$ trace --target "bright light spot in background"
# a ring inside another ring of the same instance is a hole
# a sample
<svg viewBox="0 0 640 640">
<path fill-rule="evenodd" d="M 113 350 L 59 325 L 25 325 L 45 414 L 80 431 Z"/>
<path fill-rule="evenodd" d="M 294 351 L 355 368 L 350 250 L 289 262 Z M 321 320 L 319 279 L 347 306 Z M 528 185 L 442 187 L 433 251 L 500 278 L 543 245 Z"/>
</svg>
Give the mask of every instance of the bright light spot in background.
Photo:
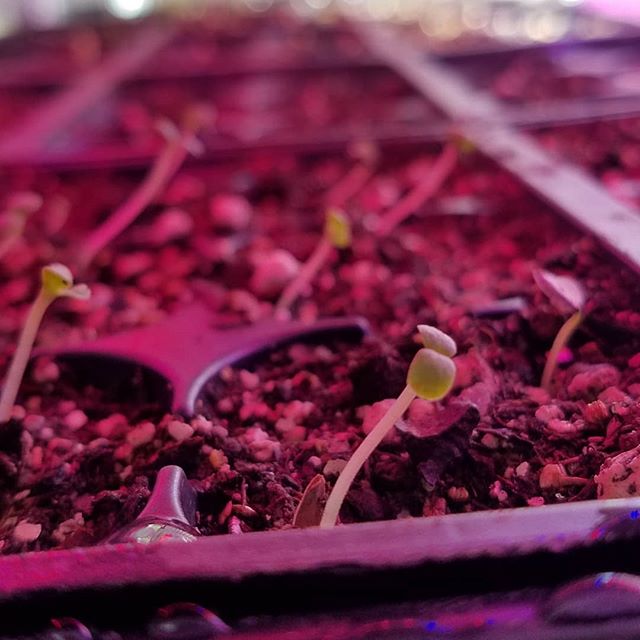
<svg viewBox="0 0 640 640">
<path fill-rule="evenodd" d="M 566 35 L 570 27 L 568 15 L 552 11 L 545 11 L 531 14 L 525 18 L 524 28 L 527 36 L 534 41 L 545 42 L 554 42 Z"/>
<path fill-rule="evenodd" d="M 472 30 L 480 30 L 484 29 L 489 25 L 491 12 L 488 4 L 480 0 L 469 0 L 462 5 L 462 20 L 466 28 Z"/>
<path fill-rule="evenodd" d="M 460 9 L 452 4 L 440 4 L 431 8 L 427 8 L 420 21 L 420 28 L 428 37 L 445 41 L 454 40 L 462 35 L 463 31 L 463 25 Z"/>
<path fill-rule="evenodd" d="M 313 9 L 320 10 L 327 8 L 330 4 L 332 0 L 306 0 L 308 5 Z"/>
<path fill-rule="evenodd" d="M 133 19 L 141 16 L 151 11 L 155 0 L 106 0 L 106 6 L 108 11 L 118 18 L 129 19 Z"/>
<path fill-rule="evenodd" d="M 38 28 L 49 28 L 54 27 L 64 22 L 67 16 L 69 7 L 67 0 L 32 0 L 29 2 L 25 2 L 22 9 L 25 17 L 25 21 L 31 26 Z"/>
<path fill-rule="evenodd" d="M 361 17 L 364 10 L 364 0 L 341 0 L 341 9 L 345 14 L 358 17 Z"/>
<path fill-rule="evenodd" d="M 260 12 L 266 11 L 273 6 L 273 0 L 245 0 L 245 3 L 249 9 L 253 11 Z"/>
<path fill-rule="evenodd" d="M 410 22 L 418 20 L 422 12 L 424 5 L 423 0 L 403 0 L 397 8 L 396 15 L 396 19 L 402 22 Z"/>
<path fill-rule="evenodd" d="M 317 12 L 327 8 L 330 4 L 332 0 L 290 0 L 291 7 L 298 15 L 305 16 L 310 16 Z"/>
<path fill-rule="evenodd" d="M 20 22 L 19 8 L 13 0 L 0 0 L 0 37 L 3 37 L 11 33 L 19 28 Z"/>
<path fill-rule="evenodd" d="M 369 17 L 374 20 L 378 20 L 383 21 L 392 19 L 397 11 L 398 5 L 398 0 L 367 0 L 366 9 Z"/>
<path fill-rule="evenodd" d="M 519 12 L 505 8 L 506 9 L 496 10 L 492 17 L 491 21 L 490 30 L 495 37 L 506 40 L 517 39 L 522 32 L 522 18 Z"/>
</svg>

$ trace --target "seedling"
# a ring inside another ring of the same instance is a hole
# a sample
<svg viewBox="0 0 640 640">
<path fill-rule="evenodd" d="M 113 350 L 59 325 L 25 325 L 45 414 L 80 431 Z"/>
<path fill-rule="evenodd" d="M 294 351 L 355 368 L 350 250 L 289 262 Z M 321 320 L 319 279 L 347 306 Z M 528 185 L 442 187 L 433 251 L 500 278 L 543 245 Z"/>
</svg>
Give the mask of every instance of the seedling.
<svg viewBox="0 0 640 640">
<path fill-rule="evenodd" d="M 459 154 L 467 151 L 469 145 L 461 138 L 455 138 L 445 146 L 431 169 L 418 184 L 385 213 L 379 221 L 377 232 L 378 236 L 387 236 L 410 215 L 424 205 L 438 193 L 457 165 Z"/>
<path fill-rule="evenodd" d="M 40 195 L 32 192 L 21 192 L 13 195 L 9 200 L 0 220 L 0 258 L 1 260 L 14 245 L 22 235 L 28 219 L 33 214 L 42 206 L 42 199 Z"/>
<path fill-rule="evenodd" d="M 343 207 L 347 201 L 356 195 L 365 185 L 373 174 L 379 158 L 379 153 L 377 148 L 373 143 L 365 141 L 353 143 L 348 150 L 349 155 L 357 161 L 347 172 L 328 192 L 325 199 L 327 206 L 338 208 Z"/>
<path fill-rule="evenodd" d="M 326 493 L 326 482 L 323 475 L 317 474 L 309 483 L 306 488 L 295 512 L 293 520 L 293 528 L 304 528 L 318 526 L 322 515 L 322 509 L 321 505 Z"/>
<path fill-rule="evenodd" d="M 84 284 L 74 285 L 72 273 L 65 265 L 54 263 L 44 267 L 41 272 L 41 286 L 39 292 L 30 309 L 19 339 L 0 397 L 0 423 L 6 422 L 10 419 L 13 407 L 35 339 L 38 330 L 45 312 L 51 303 L 59 297 L 67 297 L 84 300 L 90 298 L 90 289 Z"/>
<path fill-rule="evenodd" d="M 419 325 L 418 329 L 424 345 L 415 355 L 409 367 L 406 387 L 353 454 L 340 474 L 328 498 L 320 523 L 321 527 L 330 527 L 335 525 L 342 504 L 355 478 L 362 467 L 386 435 L 409 407 L 412 401 L 417 397 L 432 401 L 440 400 L 446 396 L 453 385 L 456 369 L 453 357 L 456 353 L 457 347 L 453 339 L 445 333 L 430 325 Z"/>
<path fill-rule="evenodd" d="M 83 268 L 89 265 L 95 257 L 100 252 L 137 219 L 144 209 L 162 193 L 168 183 L 181 167 L 189 154 L 200 155 L 203 151 L 202 143 L 195 136 L 210 119 L 210 113 L 205 109 L 193 109 L 185 116 L 180 130 L 169 120 L 163 120 L 158 123 L 158 128 L 166 140 L 165 146 L 154 162 L 143 181 L 127 200 L 118 207 L 106 221 L 95 229 L 83 243 L 79 253 L 79 264 Z"/>
<path fill-rule="evenodd" d="M 538 269 L 533 272 L 534 280 L 541 290 L 546 294 L 557 309 L 563 313 L 572 312 L 558 332 L 549 351 L 543 372 L 540 386 L 547 391 L 549 391 L 558 362 L 559 356 L 566 347 L 569 341 L 584 319 L 586 315 L 584 311 L 586 296 L 584 289 L 579 282 L 569 276 L 559 276 L 545 270 Z"/>
<path fill-rule="evenodd" d="M 295 301 L 305 290 L 323 266 L 329 260 L 336 249 L 345 249 L 351 245 L 351 227 L 348 219 L 341 211 L 332 208 L 327 211 L 323 234 L 315 249 L 299 271 L 297 277 L 289 283 L 282 293 L 276 304 L 275 311 L 276 317 L 285 318 L 290 315 L 290 310 Z"/>
</svg>

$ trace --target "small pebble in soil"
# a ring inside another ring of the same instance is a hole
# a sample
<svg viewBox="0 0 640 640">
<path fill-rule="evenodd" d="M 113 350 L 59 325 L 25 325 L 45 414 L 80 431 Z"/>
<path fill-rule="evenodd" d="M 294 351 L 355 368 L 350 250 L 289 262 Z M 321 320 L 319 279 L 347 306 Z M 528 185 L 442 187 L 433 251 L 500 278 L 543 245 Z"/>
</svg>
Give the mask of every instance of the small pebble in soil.
<svg viewBox="0 0 640 640">
<path fill-rule="evenodd" d="M 189 235 L 193 228 L 193 219 L 185 210 L 178 208 L 169 208 L 161 213 L 152 224 L 149 229 L 144 229 L 144 239 L 156 246 L 161 246 Z"/>
<path fill-rule="evenodd" d="M 212 449 L 209 455 L 209 461 L 213 469 L 217 471 L 221 470 L 224 468 L 228 468 L 228 459 L 222 450 L 218 449 Z"/>
<path fill-rule="evenodd" d="M 48 358 L 38 358 L 34 366 L 31 376 L 34 381 L 40 383 L 53 382 L 59 379 L 60 375 L 60 369 L 56 362 Z"/>
<path fill-rule="evenodd" d="M 535 415 L 536 419 L 543 423 L 543 424 L 547 424 L 551 421 L 557 419 L 561 419 L 564 417 L 564 413 L 561 408 L 556 405 L 552 404 L 548 404 L 540 407 L 536 410 Z"/>
<path fill-rule="evenodd" d="M 285 250 L 277 249 L 268 253 L 260 254 L 259 258 L 254 258 L 254 271 L 249 284 L 251 291 L 257 295 L 269 299 L 274 297 L 281 293 L 288 283 L 294 279 L 300 270 L 301 264 L 291 253 Z"/>
<path fill-rule="evenodd" d="M 570 397 L 575 398 L 590 398 L 595 396 L 608 387 L 618 385 L 620 380 L 620 371 L 615 367 L 608 364 L 600 364 L 596 365 L 581 365 L 575 369 L 577 372 L 568 384 L 567 391 Z"/>
<path fill-rule="evenodd" d="M 463 487 L 450 487 L 447 493 L 449 498 L 452 502 L 461 503 L 466 503 L 469 499 L 469 493 L 467 489 Z"/>
<path fill-rule="evenodd" d="M 222 230 L 239 231 L 246 228 L 251 221 L 252 211 L 250 203 L 243 197 L 238 195 L 229 193 L 230 194 L 219 194 L 211 198 L 209 205 L 209 212 L 210 220 L 216 228 Z"/>
<path fill-rule="evenodd" d="M 33 542 L 38 539 L 42 531 L 42 525 L 29 522 L 26 519 L 18 523 L 15 528 L 12 535 L 15 542 L 21 544 Z"/>
<path fill-rule="evenodd" d="M 213 423 L 202 416 L 198 415 L 191 420 L 191 425 L 195 431 L 199 434 L 205 436 L 211 436 L 214 432 L 214 427 Z"/>
<path fill-rule="evenodd" d="M 156 432 L 156 427 L 152 422 L 146 421 L 135 426 L 127 433 L 126 438 L 127 443 L 133 447 L 134 449 L 149 443 L 153 440 Z"/>
<path fill-rule="evenodd" d="M 323 475 L 328 478 L 337 477 L 342 471 L 347 464 L 347 460 L 339 459 L 332 459 L 327 462 L 324 467 L 323 471 Z"/>
<path fill-rule="evenodd" d="M 88 421 L 88 417 L 83 411 L 79 409 L 75 409 L 70 412 L 65 416 L 64 421 L 64 425 L 73 431 L 77 431 L 86 425 Z"/>
<path fill-rule="evenodd" d="M 599 399 L 587 404 L 583 410 L 583 415 L 586 422 L 596 424 L 603 422 L 609 418 L 609 412 L 607 406 L 602 400 Z"/>
<path fill-rule="evenodd" d="M 191 437 L 194 432 L 194 428 L 190 425 L 184 422 L 176 420 L 171 420 L 167 426 L 167 430 L 169 434 L 172 438 L 178 442 L 181 442 Z"/>
<path fill-rule="evenodd" d="M 545 428 L 550 437 L 563 438 L 571 439 L 580 434 L 584 428 L 584 423 L 578 420 L 571 422 L 566 420 L 556 419 L 550 419 Z"/>
</svg>

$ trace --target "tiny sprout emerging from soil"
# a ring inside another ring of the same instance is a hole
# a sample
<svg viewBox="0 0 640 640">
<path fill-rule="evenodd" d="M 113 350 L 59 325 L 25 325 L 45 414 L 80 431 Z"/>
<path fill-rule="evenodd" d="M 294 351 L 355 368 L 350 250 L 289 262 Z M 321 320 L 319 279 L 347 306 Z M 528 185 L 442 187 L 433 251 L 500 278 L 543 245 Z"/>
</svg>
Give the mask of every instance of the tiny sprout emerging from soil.
<svg viewBox="0 0 640 640">
<path fill-rule="evenodd" d="M 461 153 L 466 153 L 468 144 L 465 139 L 458 137 L 453 137 L 444 148 L 429 171 L 420 182 L 381 217 L 376 231 L 378 236 L 387 236 L 408 217 L 436 195 L 452 173 L 456 166 Z"/>
<path fill-rule="evenodd" d="M 58 263 L 53 263 L 44 267 L 41 272 L 41 286 L 39 292 L 30 309 L 18 342 L 0 397 L 0 423 L 6 422 L 10 419 L 12 411 L 37 332 L 44 314 L 51 303 L 59 297 L 68 297 L 83 300 L 89 299 L 91 293 L 86 284 L 74 284 L 72 274 L 66 266 Z"/>
<path fill-rule="evenodd" d="M 157 157 L 143 181 L 125 201 L 112 214 L 106 221 L 94 230 L 83 244 L 80 254 L 80 266 L 85 267 L 91 263 L 94 257 L 135 221 L 145 208 L 159 196 L 190 154 L 199 155 L 203 152 L 203 147 L 196 134 L 212 120 L 211 112 L 205 108 L 194 108 L 184 116 L 180 129 L 167 119 L 159 121 L 157 128 L 166 140 L 165 146 Z"/>
<path fill-rule="evenodd" d="M 343 207 L 348 200 L 353 197 L 362 189 L 373 174 L 379 159 L 379 151 L 376 145 L 369 141 L 358 141 L 349 146 L 348 153 L 356 162 L 339 181 L 338 180 L 328 192 L 326 198 L 327 205 L 333 207 Z"/>
<path fill-rule="evenodd" d="M 295 512 L 292 525 L 296 528 L 305 528 L 317 526 L 320 522 L 322 514 L 322 509 L 321 505 L 326 493 L 326 482 L 323 475 L 317 474 L 309 483 L 306 488 Z"/>
<path fill-rule="evenodd" d="M 42 206 L 42 199 L 40 195 L 32 192 L 20 192 L 13 195 L 9 200 L 0 222 L 0 260 L 9 251 L 22 235 L 28 218 Z"/>
<path fill-rule="evenodd" d="M 538 269 L 533 272 L 534 280 L 541 290 L 546 294 L 557 309 L 563 313 L 572 312 L 570 317 L 564 323 L 558 332 L 549 351 L 543 372 L 540 387 L 549 392 L 558 361 L 559 355 L 567 345 L 570 339 L 585 318 L 584 308 L 586 300 L 586 296 L 583 286 L 576 280 L 567 276 L 559 276 L 545 270 Z"/>
<path fill-rule="evenodd" d="M 454 382 L 456 369 L 453 359 L 458 348 L 451 337 L 434 327 L 426 325 L 419 325 L 418 329 L 424 345 L 415 355 L 409 367 L 406 387 L 356 450 L 342 471 L 327 501 L 320 525 L 322 527 L 330 527 L 335 525 L 341 507 L 350 487 L 361 468 L 386 435 L 409 407 L 412 401 L 417 397 L 432 401 L 440 400 L 448 394 Z"/>
<path fill-rule="evenodd" d="M 296 300 L 304 291 L 323 266 L 330 258 L 335 249 L 345 249 L 351 245 L 351 228 L 348 218 L 338 209 L 330 208 L 326 215 L 323 234 L 315 249 L 299 271 L 297 277 L 288 284 L 276 304 L 275 315 L 282 318 L 288 317 L 292 306 Z"/>
</svg>

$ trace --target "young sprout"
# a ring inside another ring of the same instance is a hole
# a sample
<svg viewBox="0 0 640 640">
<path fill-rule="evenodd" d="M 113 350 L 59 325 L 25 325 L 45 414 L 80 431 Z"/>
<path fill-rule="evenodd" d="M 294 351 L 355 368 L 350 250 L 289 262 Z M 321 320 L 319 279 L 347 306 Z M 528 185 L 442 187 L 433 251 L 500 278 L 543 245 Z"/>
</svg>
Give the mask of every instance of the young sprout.
<svg viewBox="0 0 640 640">
<path fill-rule="evenodd" d="M 293 520 L 293 528 L 305 528 L 318 526 L 322 515 L 322 509 L 321 504 L 324 499 L 326 490 L 326 482 L 323 475 L 317 474 L 308 484 L 296 509 Z"/>
<path fill-rule="evenodd" d="M 325 199 L 327 206 L 337 208 L 343 207 L 347 201 L 353 197 L 362 189 L 373 174 L 376 165 L 379 159 L 379 151 L 374 143 L 367 141 L 359 141 L 349 146 L 348 153 L 357 162 L 347 172 L 342 178 L 338 180 L 328 192 Z"/>
<path fill-rule="evenodd" d="M 381 217 L 376 231 L 379 236 L 387 236 L 410 215 L 436 195 L 455 168 L 460 154 L 468 151 L 469 145 L 464 138 L 453 138 L 444 148 L 430 170 L 418 184 L 385 213 Z"/>
<path fill-rule="evenodd" d="M 552 381 L 558 362 L 559 356 L 567 345 L 569 341 L 584 319 L 585 315 L 584 309 L 586 300 L 586 294 L 581 284 L 573 278 L 566 276 L 559 276 L 542 269 L 536 269 L 533 273 L 534 280 L 544 294 L 545 293 L 560 312 L 571 312 L 570 316 L 561 327 L 553 342 L 552 346 L 548 354 L 543 372 L 540 386 L 547 391 L 550 390 Z"/>
<path fill-rule="evenodd" d="M 13 195 L 8 201 L 7 206 L 0 219 L 0 260 L 12 248 L 22 235 L 28 218 L 42 206 L 42 199 L 40 195 L 32 192 L 20 192 Z"/>
<path fill-rule="evenodd" d="M 67 297 L 85 300 L 90 297 L 90 289 L 84 284 L 74 285 L 72 273 L 65 265 L 54 263 L 44 267 L 41 272 L 41 286 L 39 292 L 30 309 L 20 336 L 0 397 L 0 423 L 6 422 L 10 419 L 12 411 L 37 332 L 44 314 L 49 306 L 56 298 Z"/>
<path fill-rule="evenodd" d="M 289 283 L 282 293 L 276 304 L 275 311 L 276 317 L 288 317 L 291 307 L 296 300 L 304 291 L 323 266 L 330 258 L 335 249 L 345 249 L 351 245 L 351 228 L 348 218 L 339 210 L 330 208 L 326 215 L 323 234 L 315 249 L 301 268 L 296 278 Z"/>
<path fill-rule="evenodd" d="M 453 385 L 456 369 L 452 359 L 458 349 L 453 339 L 445 333 L 430 325 L 419 325 L 418 329 L 424 345 L 415 355 L 410 365 L 407 377 L 407 386 L 356 450 L 340 474 L 327 500 L 320 524 L 321 527 L 330 527 L 335 525 L 341 507 L 351 485 L 364 464 L 383 439 L 407 409 L 416 396 L 433 402 L 445 397 Z"/>
<path fill-rule="evenodd" d="M 102 250 L 130 225 L 135 221 L 145 208 L 159 196 L 190 154 L 199 155 L 203 152 L 203 146 L 195 136 L 211 119 L 211 113 L 205 108 L 196 108 L 189 111 L 183 120 L 181 128 L 177 128 L 173 123 L 165 119 L 158 122 L 158 128 L 166 141 L 165 145 L 142 182 L 135 190 L 110 216 L 106 221 L 95 229 L 83 243 L 79 253 L 79 265 L 85 268 L 95 257 Z"/>
</svg>

